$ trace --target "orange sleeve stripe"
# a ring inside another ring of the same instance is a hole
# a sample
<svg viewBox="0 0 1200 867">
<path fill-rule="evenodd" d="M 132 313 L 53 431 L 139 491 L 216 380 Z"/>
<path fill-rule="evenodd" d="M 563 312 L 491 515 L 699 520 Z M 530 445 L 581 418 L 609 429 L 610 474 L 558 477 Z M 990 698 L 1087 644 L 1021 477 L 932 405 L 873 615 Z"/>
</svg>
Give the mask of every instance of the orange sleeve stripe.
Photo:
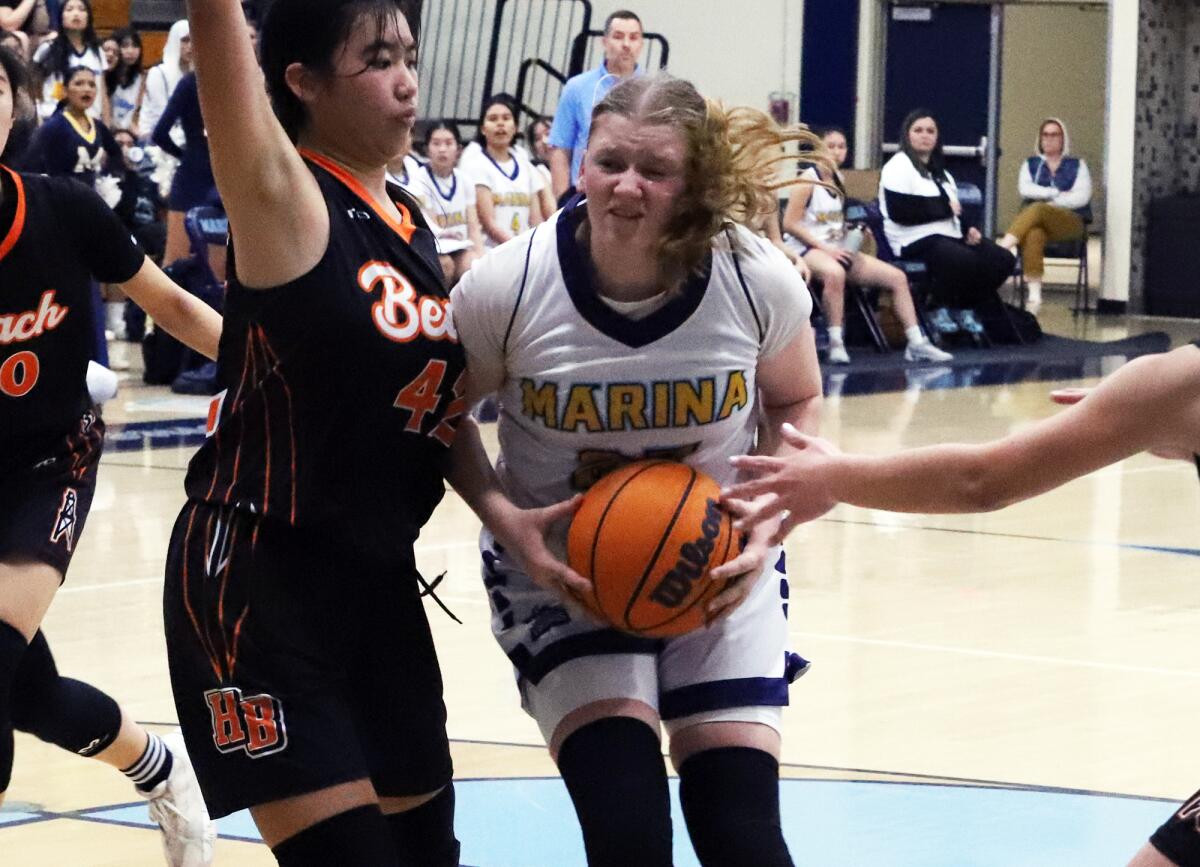
<svg viewBox="0 0 1200 867">
<path fill-rule="evenodd" d="M 26 219 L 26 197 L 23 183 L 19 175 L 6 166 L 0 166 L 5 171 L 12 176 L 16 186 L 17 196 L 16 214 L 12 225 L 6 236 L 0 244 L 0 260 L 4 259 L 18 241 L 23 231 Z"/>
<path fill-rule="evenodd" d="M 341 166 L 324 156 L 305 148 L 298 148 L 301 156 L 320 166 L 341 182 L 407 243 L 410 243 L 416 227 L 408 208 L 400 202 L 394 202 L 402 217 L 399 222 L 391 215 L 379 207 L 375 200 L 361 183 Z"/>
</svg>

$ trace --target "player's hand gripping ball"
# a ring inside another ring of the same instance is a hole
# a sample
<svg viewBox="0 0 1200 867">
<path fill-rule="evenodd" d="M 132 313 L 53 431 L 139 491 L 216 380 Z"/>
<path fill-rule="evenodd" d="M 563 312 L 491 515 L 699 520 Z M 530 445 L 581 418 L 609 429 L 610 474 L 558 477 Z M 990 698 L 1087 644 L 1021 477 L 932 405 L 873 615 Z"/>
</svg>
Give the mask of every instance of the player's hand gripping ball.
<svg viewBox="0 0 1200 867">
<path fill-rule="evenodd" d="M 684 464 L 658 459 L 629 464 L 603 477 L 585 494 L 568 532 L 568 562 L 570 567 L 593 582 L 593 593 L 578 598 L 594 615 L 622 630 L 649 637 L 672 637 L 687 633 L 705 624 L 707 604 L 725 588 L 727 582 L 709 579 L 709 572 L 740 554 L 743 540 L 732 528 L 730 515 L 720 507 L 720 488 L 712 478 Z"/>
</svg>

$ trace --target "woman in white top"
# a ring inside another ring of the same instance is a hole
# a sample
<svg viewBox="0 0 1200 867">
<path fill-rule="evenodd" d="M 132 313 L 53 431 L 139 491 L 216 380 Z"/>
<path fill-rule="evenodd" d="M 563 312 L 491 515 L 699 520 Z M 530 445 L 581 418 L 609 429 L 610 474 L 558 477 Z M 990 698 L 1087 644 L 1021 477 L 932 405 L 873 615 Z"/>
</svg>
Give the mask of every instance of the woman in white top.
<svg viewBox="0 0 1200 867">
<path fill-rule="evenodd" d="M 964 231 L 960 218 L 962 213 L 956 182 L 946 169 L 937 123 L 930 112 L 919 108 L 907 116 L 901 128 L 901 150 L 886 163 L 881 174 L 880 205 L 884 216 L 887 239 L 896 256 L 925 262 L 933 281 L 933 291 L 939 305 L 933 319 L 939 330 L 949 334 L 961 330 L 980 340 L 985 331 L 973 312 L 978 306 L 999 304 L 997 290 L 1015 269 L 1015 256 L 984 237 L 975 226 Z"/>
<path fill-rule="evenodd" d="M 105 74 L 105 80 L 109 118 L 106 122 L 112 130 L 125 129 L 133 133 L 135 138 L 140 136 L 138 123 L 141 104 L 144 95 L 146 78 L 142 67 L 143 50 L 142 41 L 138 32 L 132 28 L 124 28 L 114 32 L 113 37 L 118 43 L 118 58 L 116 66 Z"/>
<path fill-rule="evenodd" d="M 178 21 L 171 27 L 162 57 L 162 62 L 147 72 L 145 90 L 138 124 L 146 137 L 151 135 L 169 100 L 179 82 L 191 69 L 192 54 L 190 33 L 188 21 L 184 19 Z M 173 137 L 178 135 L 177 144 L 183 145 L 182 134 L 175 130 Z"/>
<path fill-rule="evenodd" d="M 421 204 L 426 221 L 434 230 L 441 264 L 448 285 L 452 287 L 484 252 L 482 231 L 476 209 L 476 193 L 473 181 L 456 167 L 461 147 L 461 138 L 456 124 L 441 119 L 428 128 L 425 145 L 428 161 L 419 171 L 415 182 L 421 191 Z"/>
<path fill-rule="evenodd" d="M 904 327 L 907 340 L 905 355 L 907 361 L 948 361 L 952 356 L 936 347 L 926 338 L 919 325 L 907 277 L 897 268 L 859 251 L 856 244 L 849 244 L 844 212 L 844 191 L 839 170 L 829 177 L 824 177 L 814 165 L 801 172 L 801 178 L 813 182 L 795 187 L 784 216 L 784 230 L 807 248 L 801 254 L 822 288 L 821 298 L 829 333 L 829 361 L 836 364 L 848 364 L 850 360 L 844 344 L 845 287 L 848 282 L 887 289 L 892 292 L 894 311 Z M 822 139 L 836 168 L 844 164 L 849 149 L 845 133 L 836 127 L 822 131 Z M 821 180 L 837 187 L 839 194 L 820 185 Z"/>
<path fill-rule="evenodd" d="M 544 186 L 539 195 L 543 215 L 548 218 L 558 207 L 552 191 L 552 180 L 549 165 L 551 148 L 548 141 L 552 118 L 537 117 L 526 127 L 526 143 L 532 164 L 542 178 Z"/>
<path fill-rule="evenodd" d="M 465 158 L 463 168 L 475 183 L 478 215 L 488 248 L 502 244 L 543 221 L 538 192 L 545 184 L 527 158 L 512 146 L 516 131 L 515 112 L 511 100 L 498 94 L 484 104 L 480 124 L 480 149 Z"/>
<path fill-rule="evenodd" d="M 1092 181 L 1086 161 L 1070 155 L 1070 138 L 1064 123 L 1059 118 L 1046 118 L 1040 127 L 1036 154 L 1022 163 L 1019 175 L 1019 191 L 1026 205 L 1014 221 L 999 244 L 1009 250 L 1021 249 L 1028 290 L 1028 309 L 1035 314 L 1040 310 L 1045 245 L 1084 237 L 1085 223 L 1091 220 Z"/>
<path fill-rule="evenodd" d="M 97 37 L 93 25 L 93 15 L 90 0 L 66 0 L 60 11 L 58 33 L 53 39 L 42 44 L 35 53 L 33 59 L 35 67 L 40 72 L 42 84 L 37 108 L 39 118 L 45 120 L 53 114 L 66 95 L 65 82 L 69 69 L 82 65 L 92 70 L 99 81 L 104 75 L 105 67 Z M 102 90 L 88 113 L 95 119 L 103 119 L 105 102 Z"/>
</svg>

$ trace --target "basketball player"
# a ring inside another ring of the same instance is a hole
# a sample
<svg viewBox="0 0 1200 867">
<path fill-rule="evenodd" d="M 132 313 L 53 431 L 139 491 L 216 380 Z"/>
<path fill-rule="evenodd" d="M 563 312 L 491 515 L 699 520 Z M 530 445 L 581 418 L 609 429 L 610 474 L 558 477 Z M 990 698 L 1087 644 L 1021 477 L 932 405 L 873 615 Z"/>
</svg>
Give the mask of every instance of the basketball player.
<svg viewBox="0 0 1200 867">
<path fill-rule="evenodd" d="M 729 488 L 726 501 L 744 526 L 773 526 L 783 511 L 788 515 L 775 539 L 780 540 L 797 523 L 818 517 L 840 501 L 866 508 L 907 512 L 962 513 L 990 511 L 1041 494 L 1095 470 L 1144 451 L 1200 463 L 1200 351 L 1194 343 L 1166 354 L 1137 359 L 1118 370 L 1090 392 L 1074 389 L 1053 393 L 1056 401 L 1077 406 L 996 441 L 974 445 L 945 444 L 878 456 L 839 453 L 831 443 L 785 427 L 782 436 L 799 451 L 785 457 L 734 457 L 734 467 L 754 477 Z M 1200 867 L 1200 791 L 1155 833 L 1130 867 Z"/>
<path fill-rule="evenodd" d="M 419 591 L 412 543 L 444 492 L 443 470 L 463 402 L 464 355 L 455 338 L 433 237 L 412 198 L 385 181 L 387 162 L 408 148 L 417 106 L 415 7 L 402 0 L 274 0 L 261 32 L 262 74 L 251 49 L 239 0 L 191 0 L 189 10 L 200 94 L 217 183 L 229 216 L 232 245 L 218 380 L 228 388 L 214 399 L 212 435 L 195 455 L 185 481 L 189 499 L 171 537 L 164 602 L 168 651 L 176 706 L 209 810 L 218 817 L 246 807 L 281 865 L 459 865 L 441 678 Z"/>
<path fill-rule="evenodd" d="M 86 683 L 60 676 L 40 624 L 63 581 L 92 503 L 105 425 L 87 392 L 86 374 L 93 344 L 92 279 L 118 284 L 162 326 L 196 350 L 215 357 L 221 325 L 218 315 L 171 282 L 145 255 L 121 223 L 94 191 L 75 180 L 18 174 L 0 164 L 0 802 L 8 787 L 13 766 L 13 728 L 86 757 L 94 757 L 121 770 L 130 778 L 162 828 L 168 863 L 177 867 L 210 865 L 215 837 L 187 757 L 176 735 L 160 739 L 126 716 L 112 698 Z M 14 98 L 25 84 L 25 68 L 7 49 L 0 49 L 0 153 L 6 147 L 13 120 Z"/>
<path fill-rule="evenodd" d="M 455 321 L 471 367 L 472 394 L 499 393 L 499 478 L 483 455 L 474 427 L 461 431 L 451 481 L 483 520 L 483 576 L 492 604 L 494 634 L 516 667 L 523 706 L 536 720 L 575 802 L 590 866 L 667 867 L 673 860 L 667 776 L 660 749 L 660 724 L 668 731 L 688 832 L 703 865 L 792 865 L 780 825 L 778 785 L 781 710 L 791 681 L 807 663 L 786 652 L 786 581 L 781 551 L 768 543 L 776 528 L 763 526 L 750 535 L 743 553 L 713 573 L 715 577 L 742 576 L 707 608 L 710 627 L 669 641 L 648 639 L 600 627 L 564 601 L 567 588 L 586 593 L 591 585 L 552 556 L 542 534 L 576 506 L 569 498 L 621 464 L 651 456 L 679 459 L 727 483 L 731 478 L 726 456 L 755 450 L 755 427 L 789 421 L 809 431 L 817 426 L 821 384 L 809 318 L 811 299 L 795 268 L 775 247 L 740 224 L 775 204 L 767 181 L 786 140 L 812 140 L 805 130 L 782 131 L 761 113 L 709 104 L 685 81 L 659 75 L 632 79 L 615 87 L 596 107 L 577 197 L 549 221 L 477 262 L 453 292 Z M 564 528 L 554 527 L 549 546 L 561 553 Z"/>
</svg>

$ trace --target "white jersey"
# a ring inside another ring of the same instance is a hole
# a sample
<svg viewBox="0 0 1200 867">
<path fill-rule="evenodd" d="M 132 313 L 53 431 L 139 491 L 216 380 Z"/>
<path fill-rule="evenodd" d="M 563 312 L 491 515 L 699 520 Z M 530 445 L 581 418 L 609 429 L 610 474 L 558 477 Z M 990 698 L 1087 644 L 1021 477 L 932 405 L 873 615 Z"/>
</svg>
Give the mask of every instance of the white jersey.
<svg viewBox="0 0 1200 867">
<path fill-rule="evenodd" d="M 450 178 L 443 178 L 435 174 L 430 164 L 425 164 L 417 175 L 416 184 L 421 190 L 422 209 L 427 222 L 433 230 L 440 254 L 448 254 L 471 248 L 472 244 L 469 234 L 469 209 L 474 208 L 476 203 L 475 185 L 461 170 L 453 169 Z"/>
<path fill-rule="evenodd" d="M 584 207 L 577 204 L 478 261 L 452 292 L 453 317 L 474 378 L 499 394 L 500 476 L 517 505 L 536 508 L 563 500 L 626 461 L 652 455 L 682 460 L 724 483 L 733 480 L 727 457 L 751 450 L 759 420 L 756 375 L 759 362 L 780 352 L 805 327 L 812 300 L 796 270 L 778 249 L 740 226 L 729 226 L 713 241 L 710 273 L 690 279 L 677 296 L 636 304 L 640 318 L 620 313 L 597 295 L 575 233 Z M 518 673 L 522 702 L 549 742 L 562 720 L 583 706 L 602 699 L 633 699 L 656 709 L 669 731 L 697 722 L 752 722 L 780 729 L 780 707 L 788 703 L 788 685 L 806 663 L 787 651 L 786 607 L 787 585 L 781 549 L 772 549 L 746 603 L 720 624 L 664 641 L 615 632 L 578 613 L 519 569 L 485 529 L 481 535 L 482 569 L 492 613 L 492 632 Z M 548 541 L 562 556 L 564 529 Z"/>
<path fill-rule="evenodd" d="M 81 53 L 75 53 L 72 49 L 68 63 L 69 70 L 80 65 L 92 70 L 96 81 L 96 97 L 87 114 L 97 120 L 103 118 L 105 91 L 104 78 L 105 66 L 97 48 L 88 47 Z M 66 96 L 66 89 L 63 76 L 56 72 L 46 76 L 42 81 L 42 91 L 36 107 L 39 119 L 43 121 L 52 116 L 58 105 Z M 50 55 L 51 41 L 43 42 L 34 53 L 33 60 L 35 64 L 43 63 Z"/>
<path fill-rule="evenodd" d="M 801 179 L 813 181 L 809 188 L 811 193 L 804 217 L 805 227 L 820 241 L 826 243 L 837 243 L 843 239 L 845 232 L 844 204 L 840 198 L 832 192 L 819 184 L 820 176 L 815 168 L 809 167 L 799 175 Z"/>
<path fill-rule="evenodd" d="M 544 185 L 542 178 L 522 152 L 512 149 L 507 163 L 499 164 L 485 149 L 481 148 L 464 154 L 461 164 L 463 173 L 474 181 L 474 185 L 488 188 L 493 198 L 496 223 L 517 236 L 530 229 L 530 210 L 534 200 Z M 489 248 L 497 245 L 490 237 L 484 240 Z"/>
<path fill-rule="evenodd" d="M 499 399 L 500 474 L 512 499 L 522 507 L 542 507 L 569 498 L 624 461 L 658 455 L 685 461 L 723 483 L 733 480 L 727 457 L 751 451 L 759 418 L 756 365 L 783 349 L 807 322 L 812 300 L 796 270 L 779 250 L 743 227 L 730 225 L 713 242 L 711 275 L 691 278 L 678 295 L 639 321 L 622 316 L 598 297 L 574 234 L 583 206 L 577 205 L 572 215 L 562 211 L 528 236 L 507 243 L 476 264 L 451 293 L 455 321 L 473 373 L 484 386 L 496 386 Z"/>
<path fill-rule="evenodd" d="M 406 154 L 403 159 L 401 170 L 397 172 L 387 171 L 387 180 L 399 186 L 407 193 L 418 201 L 423 211 L 427 209 L 428 204 L 424 199 L 425 191 L 424 186 L 421 182 L 421 176 L 423 172 L 423 164 L 411 154 Z"/>
</svg>

